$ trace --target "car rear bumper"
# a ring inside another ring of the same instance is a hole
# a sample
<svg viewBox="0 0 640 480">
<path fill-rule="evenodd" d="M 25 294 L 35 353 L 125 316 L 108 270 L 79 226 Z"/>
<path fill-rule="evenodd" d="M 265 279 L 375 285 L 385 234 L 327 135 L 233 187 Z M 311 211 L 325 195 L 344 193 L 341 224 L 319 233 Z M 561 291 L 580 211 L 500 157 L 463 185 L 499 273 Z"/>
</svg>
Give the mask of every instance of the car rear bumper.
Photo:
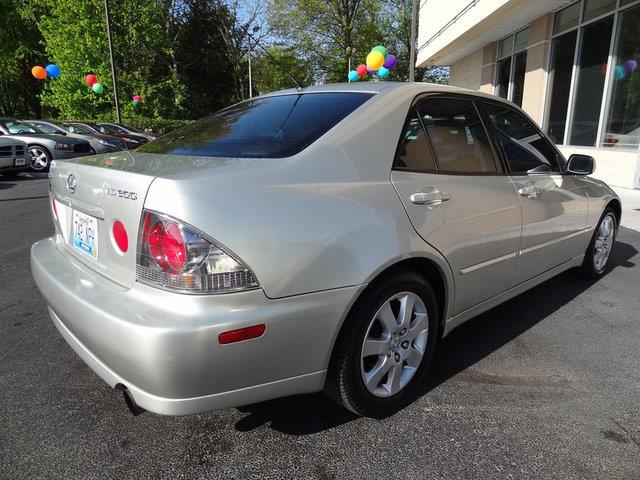
<svg viewBox="0 0 640 480">
<path fill-rule="evenodd" d="M 63 240 L 50 238 L 34 244 L 31 251 L 32 272 L 37 285 L 47 301 L 52 320 L 66 340 L 85 362 L 112 387 L 123 386 L 129 389 L 138 405 L 156 413 L 172 415 L 188 414 L 252 403 L 282 396 L 321 390 L 335 337 L 352 302 L 362 287 L 350 287 L 274 300 L 269 299 L 259 290 L 215 296 L 193 296 L 170 293 L 139 284 L 127 289 L 86 268 L 60 249 L 56 243 Z M 219 345 L 218 333 L 261 323 L 267 324 L 266 333 L 259 338 L 226 345 Z"/>
</svg>

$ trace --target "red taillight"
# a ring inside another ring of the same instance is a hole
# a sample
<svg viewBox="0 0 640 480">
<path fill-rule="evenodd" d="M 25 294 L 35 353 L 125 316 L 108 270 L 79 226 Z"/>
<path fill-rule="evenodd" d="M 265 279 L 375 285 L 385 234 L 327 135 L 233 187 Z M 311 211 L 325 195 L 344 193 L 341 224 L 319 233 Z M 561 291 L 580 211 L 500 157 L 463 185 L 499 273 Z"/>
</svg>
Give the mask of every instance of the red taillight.
<svg viewBox="0 0 640 480">
<path fill-rule="evenodd" d="M 164 224 L 158 222 L 152 225 L 148 234 L 148 242 L 150 253 L 157 265 L 164 271 L 170 268 L 176 271 L 181 270 L 184 266 L 186 258 L 186 246 L 180 228 L 176 222 L 171 221 Z"/>
<path fill-rule="evenodd" d="M 264 324 L 257 325 L 221 333 L 219 335 L 219 344 L 228 344 L 259 337 L 263 335 L 266 329 L 266 325 Z"/>
<path fill-rule="evenodd" d="M 122 253 L 126 253 L 128 249 L 128 236 L 124 225 L 117 219 L 113 224 L 112 230 L 113 238 L 117 247 Z"/>
</svg>

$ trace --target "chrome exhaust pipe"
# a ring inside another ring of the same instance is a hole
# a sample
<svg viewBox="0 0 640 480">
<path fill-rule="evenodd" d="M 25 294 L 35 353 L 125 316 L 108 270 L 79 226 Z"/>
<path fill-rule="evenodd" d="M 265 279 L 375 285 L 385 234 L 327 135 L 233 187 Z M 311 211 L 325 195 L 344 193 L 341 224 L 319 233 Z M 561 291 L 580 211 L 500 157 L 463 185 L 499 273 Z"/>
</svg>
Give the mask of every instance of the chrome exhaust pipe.
<svg viewBox="0 0 640 480">
<path fill-rule="evenodd" d="M 133 416 L 137 416 L 147 411 L 138 405 L 135 400 L 128 388 L 124 387 L 121 389 L 123 394 L 124 400 L 129 410 Z"/>
</svg>

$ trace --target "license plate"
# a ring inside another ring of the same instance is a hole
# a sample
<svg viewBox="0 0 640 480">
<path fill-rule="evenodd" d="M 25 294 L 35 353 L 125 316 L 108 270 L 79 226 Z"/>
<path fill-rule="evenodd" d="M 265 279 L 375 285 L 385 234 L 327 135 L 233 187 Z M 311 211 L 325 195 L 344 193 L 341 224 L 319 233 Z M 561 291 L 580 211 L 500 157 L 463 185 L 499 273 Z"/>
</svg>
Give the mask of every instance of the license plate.
<svg viewBox="0 0 640 480">
<path fill-rule="evenodd" d="M 98 223 L 96 218 L 75 210 L 73 211 L 72 242 L 73 246 L 94 259 L 98 259 Z"/>
<path fill-rule="evenodd" d="M 26 159 L 24 158 L 15 158 L 14 164 L 16 165 L 14 166 L 24 166 L 26 162 Z"/>
</svg>

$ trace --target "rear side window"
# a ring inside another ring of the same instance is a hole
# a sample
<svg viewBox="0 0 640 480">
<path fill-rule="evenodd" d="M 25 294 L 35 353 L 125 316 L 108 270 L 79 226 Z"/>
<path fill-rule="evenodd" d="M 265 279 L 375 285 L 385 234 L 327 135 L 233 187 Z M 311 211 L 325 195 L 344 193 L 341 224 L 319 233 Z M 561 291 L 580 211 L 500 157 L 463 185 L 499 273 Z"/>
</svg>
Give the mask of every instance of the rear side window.
<svg viewBox="0 0 640 480">
<path fill-rule="evenodd" d="M 204 118 L 188 126 L 173 132 L 140 148 L 139 152 L 194 156 L 250 158 L 279 158 L 291 156 L 304 149 L 370 98 L 373 94 L 338 92 L 295 94 L 259 98 L 241 103 Z"/>
<path fill-rule="evenodd" d="M 436 169 L 433 156 L 428 144 L 422 124 L 417 111 L 412 108 L 409 121 L 403 133 L 402 144 L 394 167 L 396 168 L 417 171 L 435 171 Z"/>
<path fill-rule="evenodd" d="M 418 106 L 430 142 L 436 157 L 438 170 L 443 173 L 496 173 L 496 166 L 490 145 L 482 123 L 472 100 L 448 98 L 442 98 L 428 98 L 421 101 Z"/>
<path fill-rule="evenodd" d="M 497 136 L 501 145 L 510 168 L 510 172 L 516 174 L 560 172 L 557 152 L 546 137 L 540 134 L 538 129 L 523 115 L 505 106 L 492 103 L 485 103 L 485 108 L 496 130 Z"/>
</svg>

